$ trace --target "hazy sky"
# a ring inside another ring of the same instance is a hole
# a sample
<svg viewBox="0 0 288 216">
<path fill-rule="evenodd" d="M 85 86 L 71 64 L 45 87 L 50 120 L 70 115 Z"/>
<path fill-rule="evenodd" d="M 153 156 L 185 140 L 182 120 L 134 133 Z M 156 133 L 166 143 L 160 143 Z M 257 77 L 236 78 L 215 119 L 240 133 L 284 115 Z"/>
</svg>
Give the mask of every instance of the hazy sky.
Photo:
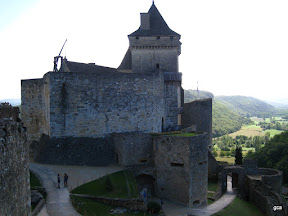
<svg viewBox="0 0 288 216">
<path fill-rule="evenodd" d="M 288 45 L 288 0 L 177 0 L 155 0 L 155 4 L 171 29 L 182 35 L 182 53 L 179 58 L 180 64 L 180 70 L 183 74 L 183 88 L 188 89 L 196 89 L 199 81 L 199 90 L 206 90 L 211 92 L 215 95 L 237 95 L 252 96 L 260 99 L 281 98 L 287 97 Z M 111 67 L 118 67 L 128 47 L 128 40 L 127 35 L 137 30 L 140 24 L 140 12 L 148 12 L 153 0 L 25 0 L 10 0 L 0 2 L 0 57 L 1 61 L 0 99 L 9 98 L 20 98 L 21 92 L 20 79 L 41 78 L 47 72 L 53 70 L 53 57 L 58 54 L 66 38 L 68 39 L 62 54 L 66 56 L 68 60 L 89 63 L 94 62 L 99 65 Z"/>
</svg>

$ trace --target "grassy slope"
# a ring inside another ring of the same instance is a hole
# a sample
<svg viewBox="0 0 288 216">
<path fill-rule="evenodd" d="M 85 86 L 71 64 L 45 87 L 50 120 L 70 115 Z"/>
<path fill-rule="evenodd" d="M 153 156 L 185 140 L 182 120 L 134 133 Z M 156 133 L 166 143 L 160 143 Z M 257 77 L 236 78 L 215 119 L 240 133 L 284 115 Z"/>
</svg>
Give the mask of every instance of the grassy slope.
<svg viewBox="0 0 288 216">
<path fill-rule="evenodd" d="M 241 198 L 236 197 L 230 205 L 221 211 L 217 213 L 213 214 L 213 216 L 264 216 L 260 210 L 254 205 L 246 201 L 239 199 Z"/>
<path fill-rule="evenodd" d="M 239 114 L 245 116 L 248 114 L 251 116 L 255 116 L 260 113 L 270 113 L 274 111 L 275 111 L 275 107 L 265 102 L 258 99 L 252 97 L 240 96 L 218 96 L 214 98 L 226 106 L 230 109 Z"/>
<path fill-rule="evenodd" d="M 111 216 L 112 214 L 110 213 L 112 209 L 116 209 L 116 207 L 113 207 L 97 202 L 87 198 L 78 197 L 74 196 L 71 196 L 72 204 L 81 215 L 90 216 Z M 127 212 L 123 214 L 120 215 L 122 216 L 149 216 L 150 214 L 146 212 L 136 211 L 138 212 L 130 211 L 132 212 Z M 115 215 L 119 215 L 121 214 L 117 214 Z"/>
<path fill-rule="evenodd" d="M 214 99 L 212 106 L 212 118 L 213 137 L 216 137 L 234 132 L 239 130 L 243 124 L 244 120 L 241 116 L 233 112 L 227 107 L 220 102 L 215 100 Z"/>
<path fill-rule="evenodd" d="M 77 194 L 82 194 L 95 196 L 99 196 L 115 198 L 136 198 L 138 197 L 137 186 L 136 181 L 131 173 L 126 171 L 120 171 L 109 175 L 110 181 L 111 179 L 112 188 L 111 190 L 107 190 L 107 180 L 108 176 L 107 176 L 85 184 L 78 187 L 73 190 L 72 189 L 72 193 Z"/>
</svg>

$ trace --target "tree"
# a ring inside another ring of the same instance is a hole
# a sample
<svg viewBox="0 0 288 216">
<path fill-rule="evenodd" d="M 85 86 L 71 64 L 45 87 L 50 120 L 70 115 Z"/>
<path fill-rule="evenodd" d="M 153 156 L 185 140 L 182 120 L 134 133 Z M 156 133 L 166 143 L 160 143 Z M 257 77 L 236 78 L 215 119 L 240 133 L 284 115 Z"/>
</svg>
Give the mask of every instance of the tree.
<svg viewBox="0 0 288 216">
<path fill-rule="evenodd" d="M 220 157 L 224 157 L 225 156 L 225 152 L 223 151 L 220 152 Z"/>
<path fill-rule="evenodd" d="M 238 165 L 242 165 L 243 156 L 242 153 L 242 148 L 239 146 L 237 146 L 235 152 L 235 164 Z"/>
<path fill-rule="evenodd" d="M 226 157 L 230 157 L 231 156 L 231 152 L 230 151 L 226 151 L 225 155 Z"/>
<path fill-rule="evenodd" d="M 212 153 L 214 157 L 217 157 L 218 155 L 217 151 L 214 149 L 213 149 Z"/>
</svg>

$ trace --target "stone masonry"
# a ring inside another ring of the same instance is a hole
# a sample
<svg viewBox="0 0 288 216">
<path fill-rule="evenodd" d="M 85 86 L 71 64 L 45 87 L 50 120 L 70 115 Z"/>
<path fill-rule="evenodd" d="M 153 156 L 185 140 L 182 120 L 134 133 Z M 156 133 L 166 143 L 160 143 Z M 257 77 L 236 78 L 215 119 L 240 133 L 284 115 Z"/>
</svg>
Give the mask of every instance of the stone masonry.
<svg viewBox="0 0 288 216">
<path fill-rule="evenodd" d="M 26 130 L 22 125 L 18 117 L 19 115 L 19 108 L 14 108 L 7 104 L 0 104 L 0 178 L 0 201 L 1 205 L 0 210 L 0 216 L 10 216 L 21 215 L 26 216 L 31 215 L 30 210 L 30 201 L 31 199 L 30 194 L 29 171 L 28 165 L 29 151 L 29 147 L 27 143 Z"/>
<path fill-rule="evenodd" d="M 144 185 L 149 185 L 150 191 L 158 196 L 172 200 L 190 206 L 196 206 L 206 204 L 206 199 L 208 163 L 207 148 L 211 144 L 212 110 L 212 101 L 200 101 L 184 106 L 184 97 L 181 85 L 183 75 L 179 71 L 178 59 L 181 52 L 181 35 L 170 29 L 153 2 L 152 6 L 147 13 L 141 13 L 141 23 L 139 29 L 128 35 L 129 46 L 119 68 L 104 67 L 90 63 L 71 62 L 61 56 L 61 69 L 45 73 L 42 79 L 21 80 L 22 118 L 28 133 L 28 140 L 35 160 L 42 163 L 103 166 L 103 165 L 116 164 L 127 167 L 137 167 L 142 169 L 142 175 L 137 178 Z M 199 134 L 193 137 L 186 137 L 166 136 L 152 137 L 152 133 L 160 134 L 169 131 L 178 131 L 184 128 L 188 129 L 196 128 Z"/>
</svg>

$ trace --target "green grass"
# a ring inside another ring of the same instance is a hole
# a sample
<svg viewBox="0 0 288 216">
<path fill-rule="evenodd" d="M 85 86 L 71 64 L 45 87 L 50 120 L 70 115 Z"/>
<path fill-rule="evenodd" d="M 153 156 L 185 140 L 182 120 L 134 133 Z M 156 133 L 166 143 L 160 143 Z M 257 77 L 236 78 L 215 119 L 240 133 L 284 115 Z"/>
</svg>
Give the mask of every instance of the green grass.
<svg viewBox="0 0 288 216">
<path fill-rule="evenodd" d="M 192 133 L 194 132 L 188 133 L 183 133 L 180 131 L 174 131 L 170 132 L 156 133 L 151 133 L 152 136 L 159 136 L 164 135 L 179 136 L 189 137 L 193 136 L 198 135 L 197 133 Z"/>
<path fill-rule="evenodd" d="M 253 216 L 264 216 L 260 210 L 254 205 L 237 197 L 236 197 L 230 205 L 224 209 L 217 213 L 213 214 L 213 216 Z"/>
<path fill-rule="evenodd" d="M 226 162 L 231 165 L 233 165 L 235 162 L 235 157 L 221 157 L 219 156 L 215 158 L 216 160 L 222 162 Z M 219 150 L 218 155 L 220 155 L 220 151 Z"/>
<path fill-rule="evenodd" d="M 116 209 L 116 207 L 112 207 L 95 201 L 87 198 L 78 197 L 74 196 L 71 196 L 72 203 L 73 205 L 80 214 L 86 216 L 111 216 L 110 212 L 112 208 L 113 209 Z M 145 216 L 143 215 L 149 216 L 150 214 L 146 212 L 140 212 L 142 211 L 134 212 L 136 211 L 130 211 L 120 215 L 123 216 Z"/>
<path fill-rule="evenodd" d="M 208 191 L 212 191 L 216 192 L 218 183 L 217 182 L 217 181 L 208 180 Z"/>
<path fill-rule="evenodd" d="M 100 196 L 114 198 L 137 198 L 138 196 L 137 186 L 136 181 L 131 172 L 125 171 L 120 171 L 93 181 L 80 186 L 74 189 L 71 193 L 78 194 L 83 194 L 95 196 Z M 110 178 L 110 183 L 108 183 L 108 185 L 112 188 L 108 189 L 107 186 L 107 182 L 107 178 Z"/>
<path fill-rule="evenodd" d="M 41 187 L 41 184 L 39 180 L 35 175 L 34 173 L 30 172 L 30 186 L 31 188 L 36 187 Z"/>
<path fill-rule="evenodd" d="M 199 135 L 196 133 L 182 133 L 180 134 L 173 134 L 173 136 L 178 136 L 189 137 Z"/>
<path fill-rule="evenodd" d="M 212 180 L 208 179 L 208 191 L 210 192 L 207 192 L 207 200 L 207 204 L 209 205 L 215 202 L 209 199 L 208 198 L 212 198 L 213 197 L 217 189 L 217 185 L 218 185 L 216 180 Z M 210 193 L 213 191 L 214 193 Z"/>
<path fill-rule="evenodd" d="M 282 130 L 270 129 L 268 130 L 266 130 L 262 133 L 266 134 L 268 131 L 270 133 L 270 137 L 274 137 L 272 136 L 279 134 L 283 132 Z"/>
</svg>

